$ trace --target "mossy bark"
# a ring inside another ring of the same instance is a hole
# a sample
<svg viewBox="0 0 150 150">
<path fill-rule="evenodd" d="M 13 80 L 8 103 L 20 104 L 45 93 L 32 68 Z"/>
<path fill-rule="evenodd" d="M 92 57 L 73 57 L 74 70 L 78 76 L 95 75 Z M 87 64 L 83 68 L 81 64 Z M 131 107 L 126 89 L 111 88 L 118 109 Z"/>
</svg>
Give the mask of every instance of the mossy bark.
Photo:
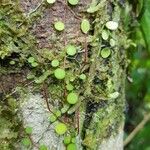
<svg viewBox="0 0 150 150">
<path fill-rule="evenodd" d="M 19 129 L 17 138 L 24 137 L 23 129 L 29 125 L 33 127 L 33 135 L 31 135 L 32 145 L 29 149 L 39 149 L 39 145 L 43 143 L 50 149 L 66 149 L 62 142 L 63 138 L 56 135 L 54 131 L 55 123 L 51 125 L 47 120 L 49 115 L 53 114 L 50 109 L 60 109 L 66 102 L 66 90 L 64 86 L 64 82 L 58 81 L 53 77 L 53 68 L 50 68 L 50 62 L 54 59 L 60 60 L 60 66 L 66 70 L 66 74 L 65 84 L 71 82 L 74 86 L 75 90 L 79 95 L 79 103 L 69 109 L 74 110 L 71 115 L 63 114 L 59 119 L 67 124 L 69 128 L 67 132 L 74 135 L 77 141 L 76 145 L 78 149 L 96 150 L 101 149 L 110 149 L 106 144 L 115 145 L 119 142 L 118 147 L 114 145 L 114 150 L 119 150 L 123 147 L 122 142 L 122 136 L 124 120 L 125 98 L 125 89 L 126 67 L 127 63 L 126 56 L 126 48 L 128 44 L 127 35 L 124 29 L 123 18 L 121 15 L 125 5 L 121 0 L 81 0 L 77 6 L 68 5 L 66 1 L 60 0 L 56 1 L 54 5 L 49 5 L 46 1 L 38 0 L 2 1 L 2 6 L 0 6 L 1 15 L 8 14 L 5 16 L 0 16 L 2 29 L 0 33 L 3 38 L 1 41 L 2 45 L 0 51 L 0 57 L 2 61 L 0 75 L 1 84 L 0 88 L 3 92 L 2 100 L 4 101 L 12 96 L 16 96 L 20 103 L 17 110 L 18 115 L 22 120 L 23 127 Z M 75 44 L 78 48 L 78 54 L 74 57 L 66 57 L 65 48 L 67 44 Z M 91 27 L 90 31 L 87 35 L 81 32 L 80 25 L 83 18 L 86 18 L 90 21 Z M 62 32 L 57 32 L 54 27 L 54 22 L 60 20 L 65 23 L 65 30 Z M 10 84 L 15 78 L 26 82 L 25 86 L 22 87 L 21 82 L 16 81 L 17 85 L 14 83 L 8 91 L 10 85 L 3 80 L 5 75 L 10 77 Z M 106 23 L 112 20 L 118 23 L 119 27 L 113 31 L 106 28 Z M 110 56 L 106 58 L 101 57 L 101 49 L 108 48 L 111 52 Z M 26 90 L 25 95 L 28 95 L 24 101 L 13 93 L 20 93 L 22 88 Z M 33 68 L 28 61 L 29 56 L 33 56 L 38 64 L 37 68 Z M 14 136 L 11 145 L 18 149 L 26 149 L 20 144 L 14 144 Z M 110 37 L 105 41 L 102 37 L 102 32 L 105 30 Z M 78 78 L 81 73 L 85 73 L 87 78 L 84 82 Z M 31 82 L 25 80 L 28 73 L 34 75 Z M 16 61 L 17 65 L 12 66 L 10 60 Z M 13 92 L 11 91 L 17 87 L 21 87 Z M 53 145 L 54 140 L 61 144 L 54 143 Z M 6 138 L 1 140 L 5 143 Z M 10 40 L 5 41 L 9 36 Z M 39 120 L 43 117 L 43 121 Z M 21 141 L 18 138 L 18 143 Z M 7 147 L 9 148 L 9 141 Z M 38 94 L 42 91 L 41 95 Z"/>
</svg>

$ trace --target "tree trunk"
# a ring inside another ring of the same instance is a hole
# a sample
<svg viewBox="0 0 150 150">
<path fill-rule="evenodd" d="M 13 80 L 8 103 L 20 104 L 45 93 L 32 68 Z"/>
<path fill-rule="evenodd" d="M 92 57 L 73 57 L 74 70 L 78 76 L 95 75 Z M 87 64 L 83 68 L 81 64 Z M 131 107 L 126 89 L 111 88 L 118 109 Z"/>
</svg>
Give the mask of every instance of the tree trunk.
<svg viewBox="0 0 150 150">
<path fill-rule="evenodd" d="M 50 150 L 64 150 L 67 146 L 63 143 L 64 137 L 66 135 L 71 135 L 75 144 L 77 150 L 87 149 L 88 150 L 119 150 L 123 149 L 123 132 L 124 120 L 125 98 L 126 56 L 126 49 L 128 42 L 121 15 L 125 5 L 123 1 L 117 0 L 80 0 L 76 6 L 72 6 L 63 0 L 58 0 L 53 4 L 49 4 L 45 1 L 39 0 L 24 0 L 16 1 L 6 0 L 1 0 L 0 13 L 1 29 L 0 33 L 2 37 L 1 42 L 0 56 L 1 60 L 0 83 L 1 96 L 2 100 L 0 106 L 9 109 L 11 106 L 12 120 L 8 119 L 4 114 L 7 110 L 0 109 L 1 118 L 6 121 L 0 125 L 0 130 L 7 131 L 7 136 L 0 137 L 1 149 L 16 149 L 21 150 L 29 149 L 38 150 L 41 145 L 45 145 Z M 65 79 L 57 81 L 53 73 L 54 68 L 51 67 L 51 60 L 58 59 L 60 63 L 60 67 L 66 71 L 66 75 Z M 74 88 L 73 92 L 78 93 L 79 97 L 78 101 L 75 105 L 70 105 L 66 102 L 67 96 L 70 92 L 66 87 L 66 84 L 72 84 Z M 60 115 L 54 123 L 50 123 L 49 116 L 54 114 L 55 110 L 62 110 L 63 106 L 68 106 L 68 110 Z M 60 136 L 54 131 L 59 121 L 65 123 L 68 129 L 65 134 Z M 68 56 L 65 52 L 67 44 L 76 45 L 78 52 L 73 56 Z M 90 23 L 90 30 L 86 34 L 81 27 L 81 22 L 86 18 Z M 66 28 L 62 31 L 56 31 L 54 24 L 58 21 L 62 21 Z M 30 146 L 23 145 L 21 141 L 23 137 L 28 137 L 31 143 Z M 25 128 L 32 127 L 32 133 L 26 135 Z M 29 57 L 36 58 L 34 64 L 30 62 Z M 86 79 L 82 79 L 81 74 L 86 75 Z M 12 101 L 16 103 L 12 109 Z M 5 122 L 10 125 L 4 127 Z M 14 135 L 8 138 L 8 134 Z M 32 79 L 31 74 L 34 75 Z"/>
</svg>

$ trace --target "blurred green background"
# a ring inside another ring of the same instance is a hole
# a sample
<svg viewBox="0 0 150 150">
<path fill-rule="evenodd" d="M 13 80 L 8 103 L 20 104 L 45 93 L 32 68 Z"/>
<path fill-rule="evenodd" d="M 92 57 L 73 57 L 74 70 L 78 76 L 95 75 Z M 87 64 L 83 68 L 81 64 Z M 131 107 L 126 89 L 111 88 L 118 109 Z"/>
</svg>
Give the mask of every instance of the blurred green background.
<svg viewBox="0 0 150 150">
<path fill-rule="evenodd" d="M 142 121 L 145 114 L 150 113 L 150 0 L 129 0 L 130 4 L 132 7 L 133 19 L 131 20 L 132 24 L 130 26 L 130 35 L 132 40 L 135 45 L 130 47 L 128 51 L 128 54 L 130 61 L 128 69 L 128 74 L 127 78 L 126 91 L 127 105 L 126 112 L 127 110 L 126 118 L 125 133 L 125 137 L 127 137 L 133 130 Z M 150 150 L 150 121 L 145 124 L 145 125 L 132 140 L 125 148 L 127 150 Z"/>
</svg>

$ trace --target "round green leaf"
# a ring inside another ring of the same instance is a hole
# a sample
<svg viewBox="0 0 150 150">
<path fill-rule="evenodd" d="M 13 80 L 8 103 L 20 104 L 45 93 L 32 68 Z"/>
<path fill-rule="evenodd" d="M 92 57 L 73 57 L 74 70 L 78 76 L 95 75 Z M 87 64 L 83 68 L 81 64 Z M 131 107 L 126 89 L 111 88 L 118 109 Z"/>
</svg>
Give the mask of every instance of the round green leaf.
<svg viewBox="0 0 150 150">
<path fill-rule="evenodd" d="M 64 144 L 67 145 L 71 142 L 71 136 L 65 136 L 64 139 Z"/>
<path fill-rule="evenodd" d="M 82 80 L 85 80 L 86 79 L 86 75 L 84 74 L 82 74 L 78 77 Z"/>
<path fill-rule="evenodd" d="M 59 31 L 63 31 L 65 27 L 64 23 L 60 21 L 57 21 L 54 25 L 55 29 Z"/>
<path fill-rule="evenodd" d="M 55 122 L 57 118 L 56 117 L 56 116 L 52 114 L 49 118 L 49 120 L 51 123 Z"/>
<path fill-rule="evenodd" d="M 46 145 L 40 145 L 39 150 L 48 150 L 48 149 Z"/>
<path fill-rule="evenodd" d="M 9 65 L 15 65 L 16 62 L 13 60 L 12 59 L 9 63 L 11 64 Z"/>
<path fill-rule="evenodd" d="M 75 137 L 71 139 L 71 141 L 72 143 L 76 143 L 76 138 Z"/>
<path fill-rule="evenodd" d="M 68 84 L 67 83 L 66 88 L 68 91 L 72 91 L 74 88 L 72 84 Z"/>
<path fill-rule="evenodd" d="M 103 30 L 102 33 L 102 37 L 104 40 L 108 40 L 109 36 L 108 32 L 105 30 Z"/>
<path fill-rule="evenodd" d="M 78 99 L 78 95 L 76 93 L 72 92 L 70 93 L 69 93 L 67 97 L 67 101 L 69 104 L 73 104 L 77 103 Z"/>
<path fill-rule="evenodd" d="M 58 111 L 54 112 L 57 117 L 60 117 L 61 115 L 61 111 L 57 110 Z"/>
<path fill-rule="evenodd" d="M 65 74 L 66 74 L 64 69 L 61 69 L 59 68 L 55 70 L 54 74 L 57 79 L 61 79 L 60 80 L 65 78 Z"/>
<path fill-rule="evenodd" d="M 33 57 L 29 57 L 28 60 L 29 63 L 33 63 L 35 60 L 35 58 Z"/>
<path fill-rule="evenodd" d="M 56 67 L 59 66 L 59 61 L 56 59 L 51 62 L 52 67 Z"/>
<path fill-rule="evenodd" d="M 56 0 L 47 0 L 47 3 L 52 4 L 56 2 Z"/>
<path fill-rule="evenodd" d="M 118 22 L 113 21 L 109 21 L 106 23 L 106 27 L 110 30 L 116 30 L 118 27 Z"/>
<path fill-rule="evenodd" d="M 110 42 L 109 42 L 112 47 L 114 47 L 116 45 L 116 41 L 114 39 L 110 39 Z"/>
<path fill-rule="evenodd" d="M 108 48 L 105 48 L 101 50 L 101 53 L 100 53 L 103 58 L 106 58 L 110 56 L 111 52 L 112 51 Z"/>
<path fill-rule="evenodd" d="M 58 123 L 55 128 L 55 130 L 57 134 L 62 135 L 65 133 L 66 133 L 67 129 L 67 126 L 63 123 Z"/>
<path fill-rule="evenodd" d="M 31 145 L 31 142 L 29 138 L 23 138 L 22 143 L 24 146 L 28 146 L 27 147 Z"/>
<path fill-rule="evenodd" d="M 37 67 L 38 65 L 38 63 L 36 62 L 34 62 L 32 63 L 31 64 L 32 67 Z"/>
<path fill-rule="evenodd" d="M 27 134 L 31 134 L 32 132 L 32 127 L 27 127 L 26 126 L 25 131 Z"/>
<path fill-rule="evenodd" d="M 81 23 L 81 29 L 83 33 L 87 34 L 90 29 L 90 23 L 87 19 L 83 19 Z"/>
<path fill-rule="evenodd" d="M 73 143 L 72 143 L 67 146 L 67 150 L 77 150 L 77 148 L 75 144 Z"/>
<path fill-rule="evenodd" d="M 68 55 L 73 56 L 75 55 L 77 51 L 75 46 L 73 45 L 69 45 L 66 47 L 67 53 Z"/>
<path fill-rule="evenodd" d="M 69 4 L 73 5 L 77 5 L 79 1 L 80 0 L 68 0 Z"/>
</svg>

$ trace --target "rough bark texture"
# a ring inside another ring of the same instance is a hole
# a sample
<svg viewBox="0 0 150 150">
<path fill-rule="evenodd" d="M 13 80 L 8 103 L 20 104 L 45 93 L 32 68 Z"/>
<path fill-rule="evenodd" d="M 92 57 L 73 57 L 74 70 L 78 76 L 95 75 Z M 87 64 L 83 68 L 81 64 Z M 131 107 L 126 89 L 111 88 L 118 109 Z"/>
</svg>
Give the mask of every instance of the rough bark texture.
<svg viewBox="0 0 150 150">
<path fill-rule="evenodd" d="M 61 116 L 61 119 L 77 131 L 76 140 L 77 149 L 98 150 L 119 150 L 123 149 L 123 130 L 125 99 L 125 80 L 126 58 L 126 54 L 125 49 L 127 42 L 126 34 L 123 29 L 123 24 L 121 20 L 121 11 L 123 7 L 119 0 L 92 0 L 81 0 L 77 6 L 73 7 L 69 5 L 63 0 L 56 0 L 55 5 L 49 6 L 45 1 L 37 0 L 20 0 L 19 3 L 16 2 L 25 18 L 29 21 L 27 24 L 29 33 L 35 37 L 34 40 L 33 49 L 28 50 L 27 55 L 32 55 L 36 57 L 40 64 L 49 63 L 44 61 L 52 54 L 46 53 L 47 49 L 55 54 L 56 58 L 62 59 L 60 55 L 65 46 L 69 43 L 77 45 L 81 52 L 75 59 L 67 60 L 66 55 L 63 62 L 61 63 L 66 70 L 72 69 L 71 74 L 77 73 L 78 74 L 83 71 L 87 76 L 87 80 L 81 84 L 80 80 L 76 85 L 79 92 L 81 104 L 76 108 L 75 112 L 70 116 L 67 115 Z M 51 124 L 48 119 L 50 114 L 52 114 L 48 108 L 60 108 L 62 102 L 58 99 L 63 97 L 63 89 L 59 92 L 60 88 L 56 88 L 55 93 L 52 93 L 53 86 L 57 85 L 57 81 L 50 77 L 47 84 L 50 84 L 48 94 L 48 98 L 46 94 L 41 94 L 41 88 L 43 91 L 43 84 L 42 87 L 35 88 L 34 85 L 26 86 L 26 92 L 22 94 L 19 88 L 18 93 L 23 96 L 19 100 L 20 105 L 18 113 L 19 117 L 22 120 L 24 128 L 28 126 L 32 127 L 33 131 L 30 137 L 32 141 L 33 146 L 29 149 L 38 150 L 40 144 L 45 144 L 49 150 L 62 150 L 66 149 L 63 143 L 63 136 L 59 136 L 55 133 L 54 129 L 56 122 Z M 106 30 L 105 23 L 111 20 L 119 22 L 119 28 L 113 32 L 108 30 L 109 36 L 109 40 L 103 40 L 101 35 L 103 30 Z M 80 28 L 82 18 L 87 18 L 91 24 L 91 30 L 89 34 L 83 34 Z M 0 89 L 8 93 L 7 87 L 15 88 L 16 85 L 8 84 L 3 81 L 4 77 L 4 74 L 8 74 L 6 70 L 1 72 L 0 82 L 3 86 Z M 57 33 L 53 26 L 55 21 L 62 20 L 65 25 L 65 32 Z M 101 57 L 100 53 L 102 49 L 108 47 L 111 51 L 111 55 L 105 59 Z M 87 9 L 93 6 L 97 6 L 98 9 L 91 13 L 87 13 Z M 20 149 L 25 150 L 26 148 L 19 142 L 15 145 L 15 149 Z M 9 71 L 10 76 L 14 76 L 8 81 L 12 83 L 13 78 L 19 81 L 20 76 L 13 75 Z M 27 37 L 22 39 L 25 43 L 27 40 L 27 46 L 30 42 L 30 39 L 26 40 Z M 115 40 L 115 45 L 110 45 L 110 39 Z M 19 27 L 27 23 L 25 21 L 18 25 Z M 29 72 L 30 69 L 23 69 L 25 72 Z M 1 67 L 6 67 L 4 62 Z M 58 98 L 55 94 L 59 94 L 59 98 Z M 72 63 L 71 67 L 68 63 Z M 44 68 L 40 69 L 44 72 Z M 20 74 L 24 81 L 24 77 Z M 61 87 L 64 83 L 60 83 Z M 23 66 L 27 68 L 26 65 Z"/>
</svg>

